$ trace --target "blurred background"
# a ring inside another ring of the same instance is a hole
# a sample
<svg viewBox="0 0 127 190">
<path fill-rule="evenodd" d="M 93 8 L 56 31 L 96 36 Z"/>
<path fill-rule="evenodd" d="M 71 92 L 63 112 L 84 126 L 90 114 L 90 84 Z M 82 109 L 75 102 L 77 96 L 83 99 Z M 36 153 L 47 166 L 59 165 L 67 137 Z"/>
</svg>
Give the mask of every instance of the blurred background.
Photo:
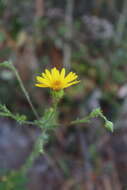
<svg viewBox="0 0 127 190">
<path fill-rule="evenodd" d="M 0 62 L 7 60 L 12 60 L 16 67 L 30 96 L 32 101 L 38 112 L 41 116 L 45 109 L 49 107 L 51 103 L 49 90 L 34 87 L 35 77 L 47 68 L 57 67 L 59 69 L 66 66 L 68 73 L 71 69 L 76 72 L 81 80 L 80 85 L 76 85 L 66 90 L 66 94 L 59 107 L 60 111 L 59 120 L 62 124 L 45 148 L 46 154 L 39 157 L 35 162 L 28 175 L 29 179 L 26 189 L 35 190 L 127 190 L 127 0 L 61 0 L 24 0 L 20 1 L 14 0 L 0 0 Z M 0 190 L 5 189 L 2 183 L 3 177 L 8 172 L 19 169 L 25 161 L 31 151 L 36 138 L 39 133 L 38 128 L 25 125 L 21 126 L 13 120 L 0 117 Z M 34 120 L 35 118 L 25 98 L 13 73 L 9 69 L 0 68 L 0 103 L 8 105 L 8 108 L 15 113 L 27 114 L 30 120 Z M 104 129 L 102 120 L 96 118 L 90 124 L 77 126 L 68 126 L 69 121 L 86 115 L 93 109 L 101 106 L 101 108 L 108 119 L 114 122 L 114 133 L 110 133 Z M 11 190 L 11 185 L 20 179 L 14 179 L 6 190 Z"/>
</svg>

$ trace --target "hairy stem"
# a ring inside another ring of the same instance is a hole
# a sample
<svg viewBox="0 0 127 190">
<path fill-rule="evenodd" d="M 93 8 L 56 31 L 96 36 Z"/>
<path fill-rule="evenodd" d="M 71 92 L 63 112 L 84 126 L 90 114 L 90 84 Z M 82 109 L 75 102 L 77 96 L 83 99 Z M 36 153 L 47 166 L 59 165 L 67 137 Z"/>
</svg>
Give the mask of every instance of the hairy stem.
<svg viewBox="0 0 127 190">
<path fill-rule="evenodd" d="M 32 166 L 36 158 L 38 158 L 39 155 L 43 153 L 43 147 L 45 143 L 45 137 L 46 133 L 45 132 L 41 132 L 43 133 L 37 137 L 33 150 L 27 159 L 26 162 L 21 169 L 23 171 L 21 172 L 27 173 L 28 169 L 30 169 Z"/>
<path fill-rule="evenodd" d="M 14 63 L 11 63 L 13 72 L 14 72 L 16 77 L 23 92 L 32 110 L 36 118 L 39 119 L 39 118 L 38 114 L 31 101 L 28 93 L 24 86 L 24 85 L 19 74 L 17 70 L 13 64 Z"/>
</svg>

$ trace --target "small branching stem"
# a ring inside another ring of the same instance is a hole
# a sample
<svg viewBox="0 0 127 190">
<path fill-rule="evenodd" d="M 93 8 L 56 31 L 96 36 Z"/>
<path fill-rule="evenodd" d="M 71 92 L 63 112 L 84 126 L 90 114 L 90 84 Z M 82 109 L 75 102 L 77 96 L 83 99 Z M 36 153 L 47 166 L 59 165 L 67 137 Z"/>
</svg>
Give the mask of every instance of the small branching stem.
<svg viewBox="0 0 127 190">
<path fill-rule="evenodd" d="M 32 110 L 36 118 L 39 119 L 38 113 L 37 112 L 32 103 L 29 95 L 26 89 L 25 88 L 20 76 L 17 70 L 13 64 L 14 63 L 10 63 L 12 64 L 12 69 L 15 74 L 16 77 L 23 92 Z"/>
</svg>

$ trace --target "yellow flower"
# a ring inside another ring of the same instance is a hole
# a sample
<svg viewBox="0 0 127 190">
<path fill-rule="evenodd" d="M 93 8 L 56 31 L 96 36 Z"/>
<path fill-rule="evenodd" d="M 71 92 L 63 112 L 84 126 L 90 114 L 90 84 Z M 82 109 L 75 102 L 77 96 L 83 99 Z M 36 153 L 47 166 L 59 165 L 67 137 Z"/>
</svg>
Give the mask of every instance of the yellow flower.
<svg viewBox="0 0 127 190">
<path fill-rule="evenodd" d="M 66 76 L 65 75 L 65 68 L 62 69 L 61 72 L 55 68 L 52 68 L 54 69 L 50 69 L 52 70 L 50 71 L 46 69 L 44 73 L 42 73 L 42 76 L 38 76 L 36 77 L 37 83 L 36 85 L 35 83 L 35 86 L 40 87 L 46 88 L 44 87 L 50 88 L 56 91 L 58 91 L 68 87 L 75 84 L 80 83 L 78 82 L 81 82 L 76 80 L 78 76 L 75 73 L 71 72 Z"/>
</svg>

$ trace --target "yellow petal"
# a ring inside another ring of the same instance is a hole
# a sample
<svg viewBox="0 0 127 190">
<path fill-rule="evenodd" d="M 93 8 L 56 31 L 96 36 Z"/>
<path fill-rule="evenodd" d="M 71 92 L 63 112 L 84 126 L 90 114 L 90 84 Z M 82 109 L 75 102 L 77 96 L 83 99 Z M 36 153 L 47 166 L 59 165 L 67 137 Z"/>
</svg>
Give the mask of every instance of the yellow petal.
<svg viewBox="0 0 127 190">
<path fill-rule="evenodd" d="M 46 69 L 45 72 L 47 76 L 50 80 L 52 79 L 51 72 L 50 74 L 49 70 Z"/>
<path fill-rule="evenodd" d="M 44 84 L 35 84 L 35 86 L 40 87 L 50 87 Z"/>
<path fill-rule="evenodd" d="M 43 78 L 47 80 L 48 81 L 50 81 L 50 78 L 44 73 L 42 73 Z"/>
<path fill-rule="evenodd" d="M 81 81 L 73 81 L 75 82 L 68 83 L 68 84 L 63 87 L 66 88 L 72 85 L 79 83 Z"/>
<path fill-rule="evenodd" d="M 65 69 L 64 67 L 61 71 L 61 76 L 60 74 L 62 81 L 64 79 L 65 75 Z"/>
<path fill-rule="evenodd" d="M 75 80 L 78 76 L 74 73 L 72 73 L 71 78 L 71 80 Z"/>
<path fill-rule="evenodd" d="M 55 68 L 53 68 L 52 70 L 51 68 L 52 79 L 54 80 L 58 80 L 60 77 L 59 71 Z"/>
<path fill-rule="evenodd" d="M 69 80 L 72 74 L 72 72 L 70 72 L 65 78 L 66 81 Z"/>
<path fill-rule="evenodd" d="M 75 73 L 70 72 L 65 78 L 66 83 L 67 82 L 70 82 L 74 80 L 78 77 Z"/>
<path fill-rule="evenodd" d="M 48 86 L 49 82 L 49 81 L 44 78 L 37 76 L 36 78 L 39 83 L 47 84 Z"/>
</svg>

